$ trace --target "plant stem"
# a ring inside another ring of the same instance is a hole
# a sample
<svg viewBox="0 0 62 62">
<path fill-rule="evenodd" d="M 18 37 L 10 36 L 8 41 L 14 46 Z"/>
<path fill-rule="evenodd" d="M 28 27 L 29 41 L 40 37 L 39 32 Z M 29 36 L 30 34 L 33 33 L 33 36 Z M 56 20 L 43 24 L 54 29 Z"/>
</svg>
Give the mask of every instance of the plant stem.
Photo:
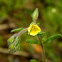
<svg viewBox="0 0 62 62">
<path fill-rule="evenodd" d="M 27 31 L 28 31 L 28 28 L 26 28 L 24 29 L 17 34 L 17 36 L 20 36 Z"/>
<path fill-rule="evenodd" d="M 38 34 L 38 38 L 40 42 L 42 48 L 42 52 L 43 62 L 46 62 L 46 58 L 45 54 L 44 47 L 42 43 L 39 35 Z"/>
</svg>

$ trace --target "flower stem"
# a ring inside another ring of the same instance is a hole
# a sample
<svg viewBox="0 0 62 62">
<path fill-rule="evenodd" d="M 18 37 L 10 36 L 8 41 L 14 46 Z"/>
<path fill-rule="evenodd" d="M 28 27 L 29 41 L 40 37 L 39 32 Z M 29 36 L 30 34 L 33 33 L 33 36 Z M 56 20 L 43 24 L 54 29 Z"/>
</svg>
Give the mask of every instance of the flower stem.
<svg viewBox="0 0 62 62">
<path fill-rule="evenodd" d="M 27 31 L 28 31 L 28 28 L 26 28 L 24 29 L 17 34 L 17 36 L 20 36 Z"/>
<path fill-rule="evenodd" d="M 40 42 L 42 48 L 42 52 L 43 62 L 46 62 L 46 58 L 45 54 L 44 47 L 42 43 L 39 35 L 38 34 L 38 38 Z"/>
</svg>

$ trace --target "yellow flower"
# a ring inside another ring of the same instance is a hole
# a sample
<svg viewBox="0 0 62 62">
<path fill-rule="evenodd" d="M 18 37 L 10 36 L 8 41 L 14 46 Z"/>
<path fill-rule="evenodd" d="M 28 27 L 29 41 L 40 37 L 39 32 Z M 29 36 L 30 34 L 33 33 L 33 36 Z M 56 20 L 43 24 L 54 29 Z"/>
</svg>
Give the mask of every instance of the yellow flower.
<svg viewBox="0 0 62 62">
<path fill-rule="evenodd" d="M 37 35 L 41 30 L 41 29 L 38 25 L 34 24 L 31 24 L 28 29 L 29 34 L 33 36 Z"/>
</svg>

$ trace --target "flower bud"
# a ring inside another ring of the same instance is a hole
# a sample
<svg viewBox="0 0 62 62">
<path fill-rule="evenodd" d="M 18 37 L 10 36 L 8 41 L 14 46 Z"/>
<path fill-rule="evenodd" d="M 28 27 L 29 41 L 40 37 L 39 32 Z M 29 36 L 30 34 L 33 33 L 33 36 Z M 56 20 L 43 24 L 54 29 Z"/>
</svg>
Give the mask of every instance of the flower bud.
<svg viewBox="0 0 62 62">
<path fill-rule="evenodd" d="M 36 21 L 38 18 L 38 8 L 36 8 L 32 15 L 33 22 L 37 23 L 36 22 Z"/>
<path fill-rule="evenodd" d="M 9 47 L 9 52 L 13 52 L 11 53 L 15 52 L 15 47 L 13 42 Z"/>
<path fill-rule="evenodd" d="M 15 39 L 16 34 L 15 34 L 8 39 L 8 43 L 9 45 L 13 43 Z"/>
</svg>

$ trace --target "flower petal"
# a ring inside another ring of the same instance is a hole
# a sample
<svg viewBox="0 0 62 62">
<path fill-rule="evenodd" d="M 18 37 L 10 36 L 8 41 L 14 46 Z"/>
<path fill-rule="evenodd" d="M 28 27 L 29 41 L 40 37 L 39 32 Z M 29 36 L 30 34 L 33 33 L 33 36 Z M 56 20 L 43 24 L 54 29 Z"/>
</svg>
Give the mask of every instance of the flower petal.
<svg viewBox="0 0 62 62">
<path fill-rule="evenodd" d="M 41 29 L 38 25 L 34 24 L 30 25 L 30 27 L 28 29 L 29 34 L 33 36 L 37 35 L 41 30 Z"/>
</svg>

